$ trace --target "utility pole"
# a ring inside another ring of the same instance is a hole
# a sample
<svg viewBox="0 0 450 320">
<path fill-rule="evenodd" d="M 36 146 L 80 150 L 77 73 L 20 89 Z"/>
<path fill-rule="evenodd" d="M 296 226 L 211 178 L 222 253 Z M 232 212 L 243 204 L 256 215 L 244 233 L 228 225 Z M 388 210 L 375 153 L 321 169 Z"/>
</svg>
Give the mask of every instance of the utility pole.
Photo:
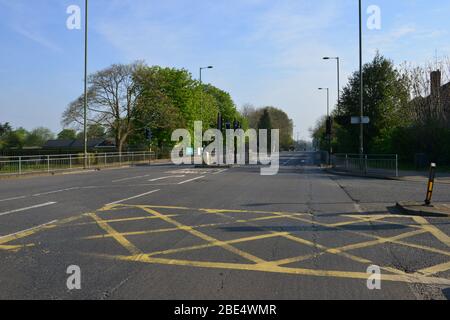
<svg viewBox="0 0 450 320">
<path fill-rule="evenodd" d="M 87 88 L 87 81 L 88 47 L 88 0 L 85 0 L 85 53 L 84 72 L 84 125 L 83 123 L 84 131 L 84 168 L 87 169 L 88 165 L 88 150 L 87 145 L 88 141 L 87 132 L 87 101 L 88 97 Z"/>
</svg>

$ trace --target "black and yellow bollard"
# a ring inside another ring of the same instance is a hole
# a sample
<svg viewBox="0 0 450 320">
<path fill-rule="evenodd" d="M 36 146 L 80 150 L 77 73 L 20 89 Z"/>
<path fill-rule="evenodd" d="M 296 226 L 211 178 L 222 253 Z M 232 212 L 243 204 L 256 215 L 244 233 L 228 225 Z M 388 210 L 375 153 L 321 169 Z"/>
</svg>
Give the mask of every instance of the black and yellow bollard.
<svg viewBox="0 0 450 320">
<path fill-rule="evenodd" d="M 427 194 L 425 202 L 426 205 L 431 205 L 434 187 L 435 182 L 436 168 L 437 167 L 435 163 L 433 163 L 431 164 L 429 180 L 427 188 Z"/>
</svg>

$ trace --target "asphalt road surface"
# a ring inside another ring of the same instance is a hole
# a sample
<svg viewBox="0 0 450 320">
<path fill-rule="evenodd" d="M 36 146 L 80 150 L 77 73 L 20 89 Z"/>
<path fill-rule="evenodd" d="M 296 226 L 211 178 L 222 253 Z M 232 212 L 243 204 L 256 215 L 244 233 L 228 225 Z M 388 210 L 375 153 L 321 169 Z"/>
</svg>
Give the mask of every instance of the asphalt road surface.
<svg viewBox="0 0 450 320">
<path fill-rule="evenodd" d="M 369 179 L 331 175 L 314 165 L 312 153 L 287 153 L 282 156 L 280 173 L 275 176 L 261 176 L 258 167 L 239 167 L 228 169 L 200 169 L 167 165 L 146 166 L 114 170 L 0 181 L 0 299 L 308 299 L 448 299 L 450 295 L 450 220 L 446 218 L 430 218 L 402 216 L 392 208 L 400 200 L 423 200 L 426 187 L 423 183 Z M 67 283 L 69 266 L 78 266 L 81 271 L 81 290 L 68 290 Z M 381 290 L 369 290 L 367 270 L 373 264 L 381 269 Z M 450 202 L 450 185 L 436 185 L 435 201 Z"/>
</svg>

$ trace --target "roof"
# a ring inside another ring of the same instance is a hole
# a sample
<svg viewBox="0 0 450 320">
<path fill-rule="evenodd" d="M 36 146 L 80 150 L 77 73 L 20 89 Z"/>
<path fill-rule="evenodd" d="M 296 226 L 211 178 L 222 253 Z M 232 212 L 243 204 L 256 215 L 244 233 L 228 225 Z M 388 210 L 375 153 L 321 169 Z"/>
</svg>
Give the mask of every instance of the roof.
<svg viewBox="0 0 450 320">
<path fill-rule="evenodd" d="M 42 147 L 49 149 L 79 149 L 84 148 L 84 140 L 50 140 Z M 110 140 L 104 139 L 93 139 L 88 141 L 87 147 L 90 148 L 113 147 L 115 147 L 115 143 Z"/>
</svg>

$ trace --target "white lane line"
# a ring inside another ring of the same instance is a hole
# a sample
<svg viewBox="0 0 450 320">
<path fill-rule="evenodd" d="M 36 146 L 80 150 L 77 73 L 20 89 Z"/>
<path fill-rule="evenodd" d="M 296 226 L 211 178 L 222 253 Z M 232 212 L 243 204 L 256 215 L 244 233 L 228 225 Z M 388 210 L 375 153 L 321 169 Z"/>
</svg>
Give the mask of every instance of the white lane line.
<svg viewBox="0 0 450 320">
<path fill-rule="evenodd" d="M 147 175 L 140 176 L 134 177 L 125 178 L 116 180 L 111 181 L 114 182 L 112 183 L 127 181 L 137 179 L 145 178 L 150 176 L 149 174 Z"/>
<path fill-rule="evenodd" d="M 47 223 L 42 224 L 38 226 L 33 227 L 25 230 L 19 231 L 15 233 L 3 236 L 0 237 L 0 241 L 3 239 L 9 238 L 21 234 L 38 229 L 39 229 L 48 225 L 50 225 L 54 224 L 58 222 L 58 220 L 54 220 Z"/>
<path fill-rule="evenodd" d="M 183 178 L 186 176 L 184 175 L 180 175 L 176 176 L 170 176 L 157 178 L 149 180 L 149 182 L 153 182 L 157 181 L 164 180 L 172 178 Z"/>
<path fill-rule="evenodd" d="M 187 183 L 200 179 L 205 178 L 205 176 L 202 176 L 198 177 L 191 179 L 178 183 L 178 185 L 186 184 Z"/>
<path fill-rule="evenodd" d="M 222 173 L 228 171 L 228 169 L 222 169 L 214 173 L 213 174 L 213 175 L 217 175 Z"/>
<path fill-rule="evenodd" d="M 160 189 L 156 190 L 154 190 L 149 192 L 138 195 L 128 198 L 117 201 L 107 204 L 107 206 L 110 205 L 119 204 L 129 200 L 131 200 L 146 196 L 160 191 Z"/>
<path fill-rule="evenodd" d="M 5 199 L 0 200 L 0 202 L 4 202 L 9 201 L 18 200 L 26 198 L 26 196 L 21 196 L 17 197 Z"/>
<path fill-rule="evenodd" d="M 34 209 L 48 206 L 56 204 L 58 202 L 48 202 L 46 203 L 45 203 L 29 207 L 18 209 L 13 210 L 1 213 L 0 212 L 0 216 L 3 216 L 11 214 L 25 211 Z"/>
<path fill-rule="evenodd" d="M 82 189 L 79 187 L 74 187 L 72 188 L 63 189 L 52 191 L 46 192 L 44 193 L 34 194 L 33 197 L 37 197 L 45 195 L 49 195 L 58 193 L 70 191 Z"/>
</svg>

